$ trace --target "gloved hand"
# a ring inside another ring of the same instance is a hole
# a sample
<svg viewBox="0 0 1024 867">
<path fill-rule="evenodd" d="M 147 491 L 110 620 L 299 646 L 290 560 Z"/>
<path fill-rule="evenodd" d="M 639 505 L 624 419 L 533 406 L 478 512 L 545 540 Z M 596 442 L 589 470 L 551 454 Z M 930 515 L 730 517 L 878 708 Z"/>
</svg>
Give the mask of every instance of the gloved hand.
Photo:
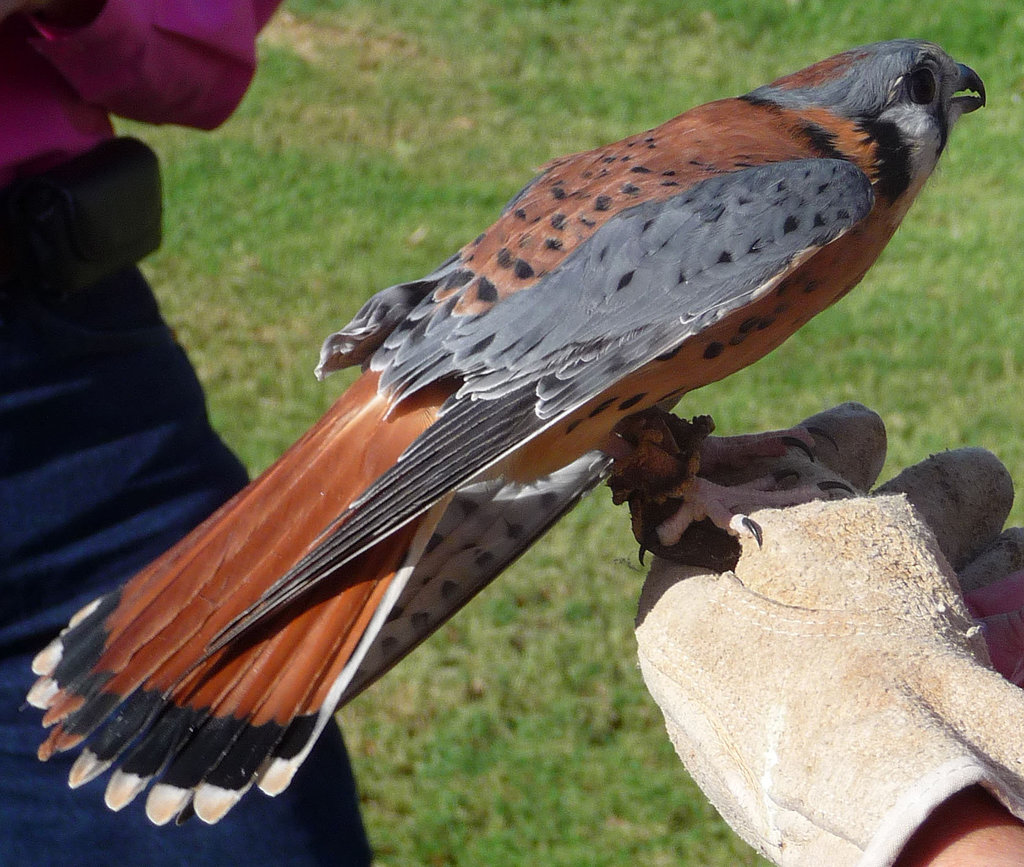
<svg viewBox="0 0 1024 867">
<path fill-rule="evenodd" d="M 757 850 L 780 865 L 890 865 L 930 812 L 951 794 L 980 783 L 1017 817 L 1024 816 L 1024 693 L 992 668 L 986 638 L 993 639 L 996 662 L 1019 682 L 1024 654 L 1019 606 L 1024 602 L 1024 577 L 990 584 L 1024 562 L 1024 531 L 999 532 L 1012 504 L 1012 484 L 1005 469 L 988 451 L 965 449 L 932 457 L 885 484 L 875 495 L 762 511 L 753 516 L 763 530 L 763 547 L 748 538 L 734 571 L 718 574 L 658 558 L 641 595 L 637 629 L 640 665 L 649 690 L 664 712 L 668 733 L 690 773 L 733 828 Z M 819 443 L 814 463 L 796 449 L 774 471 L 798 476 L 794 483 L 833 479 L 866 491 L 884 462 L 885 440 L 881 419 L 863 407 L 848 404 L 804 422 Z M 959 586 L 958 571 L 971 589 L 966 603 Z M 765 473 L 760 465 L 751 469 L 751 478 Z"/>
</svg>

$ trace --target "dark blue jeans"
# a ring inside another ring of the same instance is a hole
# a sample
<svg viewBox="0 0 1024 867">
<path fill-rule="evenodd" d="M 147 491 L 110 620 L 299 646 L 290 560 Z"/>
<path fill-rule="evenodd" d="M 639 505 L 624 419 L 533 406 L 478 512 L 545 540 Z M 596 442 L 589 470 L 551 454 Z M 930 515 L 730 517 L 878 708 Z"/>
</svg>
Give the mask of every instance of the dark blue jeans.
<svg viewBox="0 0 1024 867">
<path fill-rule="evenodd" d="M 138 803 L 115 815 L 102 804 L 103 778 L 73 793 L 65 782 L 73 756 L 61 755 L 44 764 L 34 756 L 43 734 L 39 712 L 25 705 L 24 696 L 33 681 L 29 662 L 79 607 L 120 583 L 173 544 L 247 482 L 244 468 L 209 427 L 202 390 L 186 357 L 162 321 L 150 289 L 138 271 L 131 268 L 64 302 L 44 304 L 22 291 L 0 294 L 0 864 L 24 865 L 281 865 L 366 864 L 370 857 L 349 762 L 339 732 L 330 726 L 286 792 L 273 800 L 253 790 L 219 824 L 209 827 L 194 818 L 181 827 L 158 828 L 149 823 Z"/>
</svg>

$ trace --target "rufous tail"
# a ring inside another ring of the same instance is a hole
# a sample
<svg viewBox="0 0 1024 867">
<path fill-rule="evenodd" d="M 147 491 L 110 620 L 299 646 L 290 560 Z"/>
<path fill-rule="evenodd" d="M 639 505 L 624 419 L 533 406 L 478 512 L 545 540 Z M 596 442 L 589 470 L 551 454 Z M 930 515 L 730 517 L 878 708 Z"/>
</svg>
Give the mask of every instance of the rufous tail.
<svg viewBox="0 0 1024 867">
<path fill-rule="evenodd" d="M 108 784 L 106 801 L 114 810 L 125 806 L 156 777 L 147 801 L 149 818 L 159 823 L 194 812 L 207 821 L 217 821 L 254 782 L 273 795 L 282 790 L 333 711 L 345 671 L 350 678 L 359 659 L 353 659 L 397 574 L 411 568 L 410 552 L 430 536 L 429 516 L 406 523 L 302 596 L 226 644 L 210 650 L 217 637 L 246 614 L 277 580 L 313 549 L 328 528 L 343 520 L 349 505 L 434 421 L 439 403 L 428 394 L 393 409 L 377 391 L 377 374 L 366 373 L 339 399 L 326 416 L 269 469 L 191 534 L 121 588 L 84 608 L 61 635 L 37 656 L 32 668 L 39 677 L 29 696 L 30 703 L 45 710 L 44 724 L 53 728 L 38 752 L 41 760 L 92 738 L 72 769 L 70 783 L 79 786 L 115 763 L 119 766 Z"/>
</svg>

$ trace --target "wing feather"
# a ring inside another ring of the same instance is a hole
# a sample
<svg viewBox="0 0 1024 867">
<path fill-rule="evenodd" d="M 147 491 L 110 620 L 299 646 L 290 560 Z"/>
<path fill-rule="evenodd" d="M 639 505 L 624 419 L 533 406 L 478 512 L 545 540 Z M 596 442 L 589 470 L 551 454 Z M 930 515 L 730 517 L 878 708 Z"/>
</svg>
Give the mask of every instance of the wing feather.
<svg viewBox="0 0 1024 867">
<path fill-rule="evenodd" d="M 528 484 L 481 481 L 466 486 L 458 491 L 438 523 L 434 535 L 358 669 L 342 695 L 340 704 L 349 701 L 388 671 L 489 584 L 604 478 L 612 460 L 599 452 L 590 452 L 558 471 Z"/>
<path fill-rule="evenodd" d="M 712 177 L 673 198 L 642 204 L 617 214 L 558 267 L 529 288 L 506 297 L 482 315 L 454 316 L 454 295 L 439 304 L 429 295 L 408 313 L 412 328 L 394 327 L 369 361 L 372 370 L 381 372 L 380 388 L 395 401 L 453 378 L 462 384 L 444 404 L 438 417 L 325 533 L 321 542 L 214 641 L 214 650 L 300 595 L 369 548 L 629 374 L 762 295 L 816 251 L 840 237 L 868 215 L 874 202 L 870 181 L 854 164 L 842 160 L 807 159 L 774 163 Z"/>
</svg>

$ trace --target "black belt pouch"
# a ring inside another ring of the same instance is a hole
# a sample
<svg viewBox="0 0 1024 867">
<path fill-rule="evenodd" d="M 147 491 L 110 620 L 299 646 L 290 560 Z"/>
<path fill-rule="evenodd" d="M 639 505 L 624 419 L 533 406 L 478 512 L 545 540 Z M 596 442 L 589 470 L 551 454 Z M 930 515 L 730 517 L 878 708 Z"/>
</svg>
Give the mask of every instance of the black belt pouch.
<svg viewBox="0 0 1024 867">
<path fill-rule="evenodd" d="M 159 247 L 161 239 L 162 196 L 159 166 L 155 153 L 141 141 L 128 137 L 113 138 L 47 172 L 15 181 L 4 194 L 2 207 L 13 244 L 18 275 L 47 294 L 58 297 L 68 295 L 141 260 Z"/>
</svg>

